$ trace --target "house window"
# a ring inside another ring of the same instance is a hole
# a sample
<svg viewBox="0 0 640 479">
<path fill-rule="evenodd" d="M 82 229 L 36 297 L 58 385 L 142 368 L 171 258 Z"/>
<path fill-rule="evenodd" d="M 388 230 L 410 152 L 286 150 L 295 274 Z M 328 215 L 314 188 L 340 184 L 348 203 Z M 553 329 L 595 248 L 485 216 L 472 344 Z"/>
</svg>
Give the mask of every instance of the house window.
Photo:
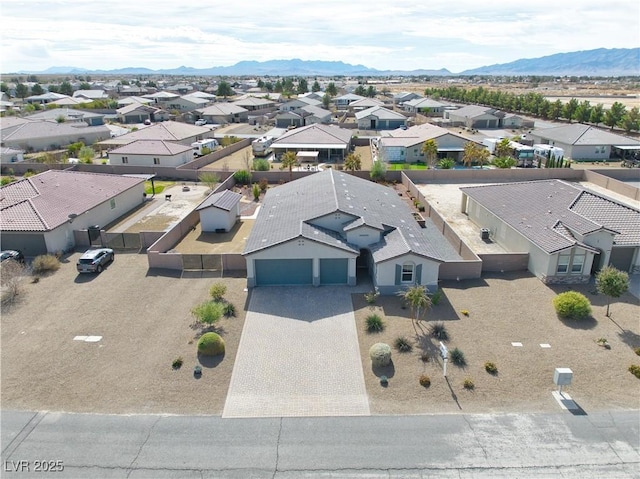
<svg viewBox="0 0 640 479">
<path fill-rule="evenodd" d="M 158 165 L 159 163 L 160 165 L 160 159 L 158 158 L 153 158 L 154 164 Z"/>
<path fill-rule="evenodd" d="M 111 209 L 115 209 L 116 207 L 116 202 L 115 198 L 112 198 L 110 201 L 110 207 Z"/>
<path fill-rule="evenodd" d="M 414 267 L 413 263 L 405 263 L 402 265 L 401 282 L 404 283 L 413 283 L 414 281 Z"/>
<path fill-rule="evenodd" d="M 585 255 L 575 255 L 572 262 L 571 267 L 571 273 L 574 274 L 580 274 L 582 273 L 585 260 Z"/>
<path fill-rule="evenodd" d="M 128 157 L 122 157 L 122 162 L 123 164 L 127 164 L 128 162 Z"/>
<path fill-rule="evenodd" d="M 557 273 L 560 274 L 566 274 L 568 271 L 570 260 L 570 256 L 568 255 L 560 255 L 558 258 Z"/>
</svg>

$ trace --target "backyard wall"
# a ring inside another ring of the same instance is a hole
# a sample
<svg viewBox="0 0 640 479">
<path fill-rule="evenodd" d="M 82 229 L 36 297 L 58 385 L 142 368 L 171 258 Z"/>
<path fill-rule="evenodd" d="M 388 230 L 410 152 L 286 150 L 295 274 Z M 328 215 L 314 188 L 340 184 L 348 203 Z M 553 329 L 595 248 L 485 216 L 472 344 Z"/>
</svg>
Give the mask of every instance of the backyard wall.
<svg viewBox="0 0 640 479">
<path fill-rule="evenodd" d="M 617 170 L 584 170 L 584 181 L 588 181 L 599 186 L 603 187 L 637 201 L 640 201 L 640 189 L 633 185 L 623 181 L 634 181 L 638 182 L 640 179 L 640 172 L 636 169 L 621 169 Z"/>
<path fill-rule="evenodd" d="M 528 253 L 498 253 L 496 254 L 478 254 L 478 256 L 482 261 L 482 272 L 494 272 L 517 271 L 527 271 L 528 267 L 529 256 Z"/>
</svg>

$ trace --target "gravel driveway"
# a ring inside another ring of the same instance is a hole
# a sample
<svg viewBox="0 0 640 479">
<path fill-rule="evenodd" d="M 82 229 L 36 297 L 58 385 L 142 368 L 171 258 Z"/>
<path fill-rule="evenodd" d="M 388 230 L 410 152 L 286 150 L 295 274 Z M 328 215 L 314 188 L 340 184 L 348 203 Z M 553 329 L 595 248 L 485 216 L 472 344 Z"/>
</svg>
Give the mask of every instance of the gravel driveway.
<svg viewBox="0 0 640 479">
<path fill-rule="evenodd" d="M 339 287 L 266 287 L 253 289 L 225 406 L 222 417 L 305 416 L 346 416 L 369 415 L 369 408 L 363 374 L 354 316 L 349 288 Z"/>
</svg>

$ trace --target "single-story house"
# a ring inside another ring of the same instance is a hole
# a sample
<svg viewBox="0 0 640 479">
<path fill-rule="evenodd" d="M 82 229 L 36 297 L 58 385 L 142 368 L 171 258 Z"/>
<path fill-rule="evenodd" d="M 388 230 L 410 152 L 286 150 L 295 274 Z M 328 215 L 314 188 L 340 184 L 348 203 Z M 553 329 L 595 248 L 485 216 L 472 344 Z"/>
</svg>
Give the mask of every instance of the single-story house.
<svg viewBox="0 0 640 479">
<path fill-rule="evenodd" d="M 248 118 L 248 110 L 232 103 L 220 102 L 201 109 L 196 110 L 196 112 L 201 118 L 206 120 L 211 124 L 216 124 L 239 123 L 247 122 Z"/>
<path fill-rule="evenodd" d="M 528 119 L 518 115 L 511 113 L 506 113 L 502 120 L 502 128 L 513 128 L 515 129 L 520 128 L 533 128 L 535 123 L 534 120 Z"/>
<path fill-rule="evenodd" d="M 291 111 L 297 111 L 304 107 L 311 105 L 318 106 L 322 105 L 322 102 L 312 98 L 304 97 L 298 97 L 300 98 L 293 99 L 284 103 L 279 106 L 279 110 L 282 112 Z"/>
<path fill-rule="evenodd" d="M 425 123 L 405 129 L 399 129 L 386 132 L 377 140 L 378 156 L 382 161 L 393 163 L 426 163 L 427 159 L 421 148 L 425 141 L 432 139 L 436 142 L 438 149 L 438 159 L 451 158 L 458 162 L 462 160 L 465 144 L 472 140 L 454 132 L 429 123 Z"/>
<path fill-rule="evenodd" d="M 418 98 L 403 102 L 402 107 L 403 110 L 411 113 L 421 113 L 424 115 L 432 117 L 442 117 L 445 109 L 446 105 L 430 98 Z"/>
<path fill-rule="evenodd" d="M 445 118 L 450 120 L 454 124 L 460 124 L 469 128 L 483 129 L 492 128 L 502 128 L 502 121 L 505 116 L 503 112 L 485 106 L 473 105 L 468 105 L 455 110 L 445 110 L 444 114 Z"/>
<path fill-rule="evenodd" d="M 193 147 L 168 141 L 158 140 L 137 140 L 123 146 L 110 150 L 108 154 L 110 164 L 115 165 L 146 166 L 179 166 L 193 160 Z"/>
<path fill-rule="evenodd" d="M 261 98 L 250 96 L 243 99 L 237 100 L 232 102 L 232 104 L 243 108 L 249 111 L 263 110 L 268 109 L 274 109 L 276 106 L 274 100 L 267 98 Z"/>
<path fill-rule="evenodd" d="M 137 140 L 161 140 L 178 143 L 189 146 L 196 141 L 208 138 L 213 138 L 214 132 L 208 128 L 174 121 L 165 121 L 120 136 L 99 142 L 99 146 L 105 148 L 112 148 L 128 144 Z"/>
<path fill-rule="evenodd" d="M 72 124 L 73 123 L 83 123 L 89 126 L 97 126 L 104 125 L 104 114 L 65 108 L 56 108 L 31 114 L 26 118 L 30 120 L 46 120 Z"/>
<path fill-rule="evenodd" d="M 206 98 L 202 98 L 190 94 L 169 100 L 162 107 L 171 110 L 176 110 L 180 112 L 186 112 L 193 111 L 199 108 L 203 108 L 208 105 L 213 101 Z"/>
<path fill-rule="evenodd" d="M 8 147 L 0 147 L 0 163 L 4 164 L 13 163 L 24 161 L 24 151 L 22 150 L 12 148 Z"/>
<path fill-rule="evenodd" d="M 40 95 L 33 95 L 25 98 L 24 101 L 28 103 L 32 103 L 47 104 L 54 101 L 64 99 L 71 98 L 69 96 L 57 93 L 51 92 L 47 92 Z"/>
<path fill-rule="evenodd" d="M 275 115 L 276 128 L 286 128 L 290 126 L 300 127 L 312 124 L 321 123 L 327 124 L 330 123 L 332 114 L 331 112 L 322 108 L 312 105 L 307 105 L 295 110 L 282 111 Z"/>
<path fill-rule="evenodd" d="M 165 110 L 149 105 L 145 105 L 137 103 L 131 103 L 116 110 L 120 122 L 125 124 L 136 123 L 143 123 L 146 119 L 153 122 L 162 121 L 169 118 L 169 114 Z"/>
<path fill-rule="evenodd" d="M 305 125 L 304 119 L 300 111 L 301 110 L 285 110 L 287 111 L 282 111 L 276 114 L 275 119 L 275 124 L 276 128 L 300 127 Z"/>
<path fill-rule="evenodd" d="M 91 101 L 100 100 L 104 100 L 109 99 L 109 95 L 105 90 L 97 89 L 90 89 L 86 90 L 77 90 L 73 92 L 73 98 L 84 98 Z"/>
<path fill-rule="evenodd" d="M 402 127 L 407 125 L 407 117 L 401 113 L 396 112 L 380 106 L 377 106 L 354 113 L 359 129 L 384 130 L 390 130 Z"/>
<path fill-rule="evenodd" d="M 384 106 L 383 102 L 373 98 L 362 98 L 364 99 L 354 101 L 349 104 L 348 109 L 349 111 L 353 112 L 365 110 L 371 108 L 380 106 Z"/>
<path fill-rule="evenodd" d="M 172 101 L 177 99 L 181 96 L 174 92 L 161 91 L 153 93 L 150 94 L 142 95 L 142 97 L 149 99 L 156 103 L 161 105 L 162 108 L 166 107 Z"/>
<path fill-rule="evenodd" d="M 43 151 L 57 149 L 76 142 L 82 142 L 87 146 L 111 137 L 111 132 L 105 125 L 95 126 L 88 126 L 84 123 L 59 123 L 55 121 L 28 121 L 15 127 L 2 130 L 2 141 L 4 146 L 10 147 L 27 151 Z"/>
<path fill-rule="evenodd" d="M 489 230 L 489 237 L 510 252 L 524 252 L 529 254 L 528 270 L 546 283 L 587 283 L 592 275 L 606 265 L 612 265 L 621 270 L 632 272 L 640 271 L 640 211 L 622 203 L 568 182 L 554 179 L 538 181 L 510 183 L 462 188 L 462 210 L 476 225 Z"/>
<path fill-rule="evenodd" d="M 133 96 L 121 98 L 117 100 L 117 104 L 119 108 L 135 103 L 147 105 L 155 102 L 151 99 L 139 96 Z"/>
<path fill-rule="evenodd" d="M 124 176 L 70 171 L 50 170 L 9 184 L 0 188 L 0 228 L 2 232 L 0 243 L 2 249 L 19 249 L 28 257 L 46 253 L 52 253 L 72 250 L 75 246 L 74 231 L 85 230 L 94 225 L 105 226 L 141 204 L 144 200 L 144 179 Z"/>
<path fill-rule="evenodd" d="M 291 130 L 285 133 L 272 143 L 272 149 L 278 158 L 287 151 L 317 151 L 319 159 L 324 162 L 342 162 L 351 149 L 352 131 L 333 125 L 313 124 Z"/>
<path fill-rule="evenodd" d="M 335 105 L 338 110 L 346 110 L 352 102 L 366 98 L 356 94 L 351 93 L 347 93 L 347 94 L 337 97 L 333 100 Z"/>
<path fill-rule="evenodd" d="M 437 288 L 440 264 L 448 260 L 461 260 L 451 245 L 428 219 L 423 230 L 415 220 L 410 210 L 392 189 L 346 173 L 328 169 L 268 190 L 243 252 L 247 266 L 247 282 L 249 287 L 276 285 L 353 285 L 357 283 L 358 270 L 370 276 L 376 290 L 383 294 L 394 294 L 410 286 L 421 285 L 433 290 Z"/>
<path fill-rule="evenodd" d="M 240 218 L 240 201 L 243 195 L 229 190 L 226 190 L 221 192 L 213 193 L 206 198 L 196 209 L 199 213 L 201 228 L 203 232 L 229 232 Z"/>
<path fill-rule="evenodd" d="M 640 141 L 620 135 L 591 126 L 578 123 L 549 128 L 533 130 L 530 135 L 535 143 L 546 144 L 562 148 L 565 153 L 565 157 L 574 160 L 592 160 L 606 161 L 616 156 L 617 147 L 634 147 L 640 149 Z"/>
<path fill-rule="evenodd" d="M 414 92 L 400 92 L 398 93 L 393 95 L 393 100 L 394 104 L 399 105 L 406 102 L 422 98 L 422 96 Z"/>
</svg>

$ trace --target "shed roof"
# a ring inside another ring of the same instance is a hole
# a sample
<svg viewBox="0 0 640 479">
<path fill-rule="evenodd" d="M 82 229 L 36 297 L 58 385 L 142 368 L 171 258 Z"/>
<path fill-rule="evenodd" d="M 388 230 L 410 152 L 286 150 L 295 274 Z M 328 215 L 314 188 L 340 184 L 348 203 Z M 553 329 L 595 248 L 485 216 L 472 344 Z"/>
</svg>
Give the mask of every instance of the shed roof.
<svg viewBox="0 0 640 479">
<path fill-rule="evenodd" d="M 210 194 L 196 209 L 200 210 L 211 207 L 221 209 L 227 211 L 231 211 L 241 199 L 243 195 L 229 190 Z"/>
</svg>

